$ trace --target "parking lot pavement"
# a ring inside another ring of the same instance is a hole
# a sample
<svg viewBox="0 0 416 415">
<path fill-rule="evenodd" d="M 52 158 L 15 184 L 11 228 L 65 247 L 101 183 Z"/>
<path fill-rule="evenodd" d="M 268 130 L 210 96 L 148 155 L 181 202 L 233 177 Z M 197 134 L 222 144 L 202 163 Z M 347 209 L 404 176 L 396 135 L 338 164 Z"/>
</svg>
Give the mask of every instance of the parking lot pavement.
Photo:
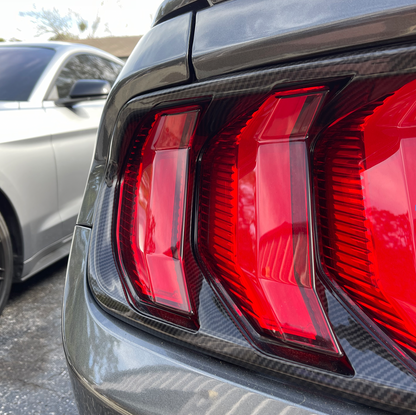
<svg viewBox="0 0 416 415">
<path fill-rule="evenodd" d="M 61 318 L 62 298 L 67 260 L 64 259 L 33 277 L 25 283 L 13 286 L 10 299 L 0 318 L 0 415 L 20 415 L 41 414 L 74 415 L 78 414 L 72 392 L 62 347 L 61 332 Z"/>
</svg>

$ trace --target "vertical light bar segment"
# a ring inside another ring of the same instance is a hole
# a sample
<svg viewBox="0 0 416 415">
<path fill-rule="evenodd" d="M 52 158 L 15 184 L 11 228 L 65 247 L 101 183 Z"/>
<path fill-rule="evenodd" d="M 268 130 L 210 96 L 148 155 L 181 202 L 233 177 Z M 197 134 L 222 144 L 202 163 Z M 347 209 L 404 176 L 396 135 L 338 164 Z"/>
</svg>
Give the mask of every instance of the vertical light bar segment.
<svg viewBox="0 0 416 415">
<path fill-rule="evenodd" d="M 256 140 L 258 144 L 255 173 L 256 181 L 257 202 L 255 207 L 257 224 L 257 231 L 255 237 L 258 251 L 256 275 L 276 319 L 280 326 L 280 334 L 285 341 L 306 345 L 315 348 L 337 353 L 337 347 L 327 323 L 321 306 L 315 292 L 311 264 L 309 209 L 309 195 L 306 140 L 307 134 L 323 96 L 322 92 L 295 96 L 271 97 L 274 101 L 273 107 L 268 110 L 261 127 L 257 126 Z M 246 134 L 250 134 L 249 127 L 242 135 L 238 156 L 245 151 Z M 240 180 L 244 181 L 244 173 L 240 170 Z M 241 252 L 239 256 L 245 256 L 246 252 Z M 266 101 L 264 108 L 270 106 Z M 273 330 L 274 323 L 268 328 Z"/>
<path fill-rule="evenodd" d="M 147 265 L 152 284 L 155 302 L 176 308 L 185 311 L 190 311 L 189 301 L 186 287 L 182 261 L 182 236 L 185 191 L 188 154 L 188 149 L 156 151 L 154 155 L 149 206 L 147 213 L 147 232 L 144 250 Z"/>
<path fill-rule="evenodd" d="M 309 183 L 307 135 L 326 90 L 323 86 L 271 95 L 251 117 L 242 129 L 229 127 L 213 140 L 213 145 L 204 155 L 201 197 L 199 239 L 200 253 L 215 279 L 233 302 L 235 307 L 262 335 L 334 354 L 340 353 L 315 291 L 310 240 L 311 236 L 309 217 Z"/>
<path fill-rule="evenodd" d="M 323 133 L 315 149 L 315 172 L 321 244 L 321 261 L 328 275 L 349 298 L 351 304 L 359 309 L 392 340 L 391 345 L 396 350 L 398 345 L 416 360 L 416 144 L 416 81 L 413 80 L 383 99 L 372 102 L 334 123 Z"/>
<path fill-rule="evenodd" d="M 190 147 L 199 111 L 195 109 L 186 111 L 158 115 L 140 151 L 135 157 L 135 164 L 127 165 L 121 197 L 120 238 L 122 249 L 121 254 L 129 277 L 140 298 L 185 312 L 192 312 L 187 289 L 182 256 L 183 246 L 183 227 L 188 167 L 188 148 Z M 127 237 L 129 244 L 122 243 Z M 133 205 L 133 209 L 128 209 L 128 205 Z"/>
</svg>

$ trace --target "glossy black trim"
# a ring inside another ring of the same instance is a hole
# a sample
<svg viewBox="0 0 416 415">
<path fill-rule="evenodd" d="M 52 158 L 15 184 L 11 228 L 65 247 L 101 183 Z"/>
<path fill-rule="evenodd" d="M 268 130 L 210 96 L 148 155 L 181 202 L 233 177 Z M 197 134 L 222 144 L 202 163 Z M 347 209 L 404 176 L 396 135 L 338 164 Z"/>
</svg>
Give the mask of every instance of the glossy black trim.
<svg viewBox="0 0 416 415">
<path fill-rule="evenodd" d="M 209 1 L 205 0 L 166 0 L 161 3 L 158 9 L 155 17 L 153 21 L 152 25 L 155 26 L 163 22 L 171 19 L 182 14 L 192 11 L 193 12 L 206 8 L 210 6 Z"/>
<path fill-rule="evenodd" d="M 187 13 L 163 23 L 151 29 L 139 42 L 119 76 L 109 95 L 102 115 L 98 133 L 98 143 L 96 147 L 88 179 L 86 190 L 78 218 L 77 223 L 87 226 L 92 226 L 95 203 L 100 183 L 103 177 L 104 167 L 107 160 L 114 129 L 117 123 L 118 115 L 125 104 L 134 97 L 147 92 L 190 82 L 189 50 L 192 22 L 192 13 Z"/>
<path fill-rule="evenodd" d="M 217 76 L 281 62 L 296 61 L 349 49 L 401 41 L 407 38 L 415 39 L 416 7 L 414 0 L 333 0 L 329 3 L 325 0 L 280 0 L 276 1 L 264 0 L 235 0 L 224 2 L 197 13 L 195 35 L 192 56 L 197 78 L 201 80 Z"/>
</svg>

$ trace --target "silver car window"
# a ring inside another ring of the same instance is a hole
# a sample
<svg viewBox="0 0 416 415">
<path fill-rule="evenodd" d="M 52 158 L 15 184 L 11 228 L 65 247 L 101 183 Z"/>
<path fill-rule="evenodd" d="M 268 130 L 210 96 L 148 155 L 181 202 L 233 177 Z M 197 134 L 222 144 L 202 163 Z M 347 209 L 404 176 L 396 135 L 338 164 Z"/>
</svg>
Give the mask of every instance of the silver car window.
<svg viewBox="0 0 416 415">
<path fill-rule="evenodd" d="M 98 56 L 87 54 L 81 54 L 75 56 L 68 61 L 61 71 L 55 83 L 53 90 L 57 92 L 58 98 L 64 98 L 68 97 L 71 88 L 76 81 L 80 79 L 100 79 L 109 81 L 111 85 L 113 84 L 120 71 L 122 66 L 116 63 Z"/>
<path fill-rule="evenodd" d="M 33 89 L 44 70 L 56 52 L 52 49 L 37 47 L 21 47 L 5 46 L 0 48 L 0 101 L 27 101 Z"/>
</svg>

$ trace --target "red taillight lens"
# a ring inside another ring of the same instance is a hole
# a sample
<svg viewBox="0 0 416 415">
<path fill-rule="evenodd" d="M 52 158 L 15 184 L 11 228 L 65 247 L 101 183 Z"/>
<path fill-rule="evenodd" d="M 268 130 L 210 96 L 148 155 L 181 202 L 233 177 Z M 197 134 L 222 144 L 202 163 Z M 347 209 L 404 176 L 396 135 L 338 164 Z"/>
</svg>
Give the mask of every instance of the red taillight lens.
<svg viewBox="0 0 416 415">
<path fill-rule="evenodd" d="M 315 287 L 313 232 L 309 182 L 310 129 L 327 91 L 324 86 L 276 93 L 270 96 L 255 110 L 244 109 L 203 147 L 199 187 L 197 247 L 203 267 L 249 334 L 262 345 L 289 344 L 339 356 L 340 352 Z M 354 305 L 358 305 L 389 337 L 411 354 L 416 352 L 416 242 L 415 231 L 416 209 L 416 169 L 412 162 L 416 154 L 416 110 L 414 81 L 384 99 L 366 106 L 335 122 L 321 134 L 314 149 L 314 177 L 317 193 L 317 212 L 320 241 L 320 254 L 324 270 Z M 194 178 L 193 171 L 204 137 L 194 133 L 200 109 L 196 106 L 163 111 L 153 115 L 151 127 L 144 127 L 130 147 L 121 183 L 116 234 L 120 263 L 124 271 L 127 289 L 147 305 L 189 319 L 195 318 L 197 293 L 190 294 L 188 268 L 197 269 L 191 246 L 191 218 Z"/>
<path fill-rule="evenodd" d="M 321 260 L 328 274 L 356 305 L 393 340 L 412 354 L 416 352 L 416 249 L 415 244 L 416 206 L 416 81 L 406 85 L 385 99 L 353 113 L 332 125 L 323 135 L 316 148 L 315 155 L 315 171 L 321 243 Z"/>
<path fill-rule="evenodd" d="M 326 92 L 322 87 L 287 92 L 270 96 L 257 111 L 244 119 L 237 120 L 214 138 L 202 159 L 202 183 L 199 208 L 198 247 L 203 261 L 220 289 L 233 305 L 237 313 L 245 317 L 263 336 L 335 354 L 339 351 L 315 291 L 312 263 L 311 229 L 309 217 L 309 184 L 307 134 L 319 106 Z"/>
<path fill-rule="evenodd" d="M 184 214 L 188 168 L 188 149 L 191 145 L 199 109 L 194 107 L 177 110 L 169 113 L 159 113 L 146 138 L 140 137 L 134 142 L 128 159 L 120 189 L 119 213 L 117 234 L 119 255 L 128 277 L 137 295 L 143 300 L 172 308 L 187 313 L 192 312 L 185 277 L 183 259 L 183 240 Z"/>
</svg>

